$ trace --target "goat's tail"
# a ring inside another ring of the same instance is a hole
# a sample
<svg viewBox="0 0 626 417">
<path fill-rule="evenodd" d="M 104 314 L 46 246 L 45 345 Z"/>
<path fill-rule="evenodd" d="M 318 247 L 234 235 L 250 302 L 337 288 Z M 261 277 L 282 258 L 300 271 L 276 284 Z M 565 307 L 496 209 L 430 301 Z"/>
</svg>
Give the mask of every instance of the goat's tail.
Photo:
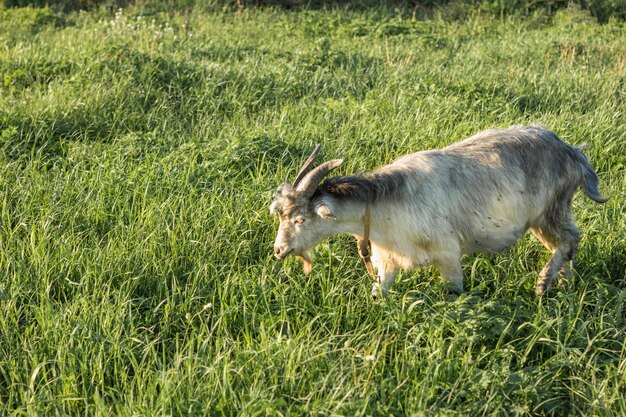
<svg viewBox="0 0 626 417">
<path fill-rule="evenodd" d="M 599 181 L 597 176 L 590 164 L 589 160 L 582 150 L 587 147 L 587 143 L 576 148 L 576 155 L 582 169 L 583 178 L 581 184 L 583 190 L 589 198 L 599 203 L 605 203 L 610 199 L 601 196 L 598 189 Z"/>
</svg>

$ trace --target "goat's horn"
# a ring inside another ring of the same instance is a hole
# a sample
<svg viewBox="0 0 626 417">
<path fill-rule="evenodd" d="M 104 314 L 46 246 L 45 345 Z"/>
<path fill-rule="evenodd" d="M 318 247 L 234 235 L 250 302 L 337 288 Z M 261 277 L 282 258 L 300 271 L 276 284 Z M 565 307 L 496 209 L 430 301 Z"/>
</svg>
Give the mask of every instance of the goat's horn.
<svg viewBox="0 0 626 417">
<path fill-rule="evenodd" d="M 335 160 L 328 161 L 320 165 L 308 173 L 302 180 L 296 189 L 296 191 L 303 192 L 306 197 L 312 196 L 315 190 L 323 178 L 327 176 L 331 171 L 341 165 L 343 161 L 342 159 L 337 159 Z"/>
<path fill-rule="evenodd" d="M 293 188 L 296 188 L 302 179 L 311 171 L 311 167 L 313 162 L 317 156 L 321 148 L 321 144 L 318 144 L 301 168 L 293 184 Z"/>
</svg>

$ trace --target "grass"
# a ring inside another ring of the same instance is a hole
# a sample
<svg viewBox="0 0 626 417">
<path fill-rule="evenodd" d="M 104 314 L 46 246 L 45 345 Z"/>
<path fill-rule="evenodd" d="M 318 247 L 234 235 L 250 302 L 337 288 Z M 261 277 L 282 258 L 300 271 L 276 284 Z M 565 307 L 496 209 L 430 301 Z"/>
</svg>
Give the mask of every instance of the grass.
<svg viewBox="0 0 626 417">
<path fill-rule="evenodd" d="M 574 8 L 551 15 L 497 17 L 471 10 L 458 19 L 454 8 L 441 9 L 428 20 L 388 9 L 317 11 L 244 10 L 235 14 L 195 8 L 189 14 L 147 4 L 108 14 L 105 10 L 59 16 L 46 9 L 0 9 L 0 296 L 0 415 L 490 415 L 619 416 L 626 414 L 626 187 L 625 113 L 626 34 L 621 20 L 600 24 Z M 344 157 L 343 173 L 373 169 L 411 151 L 444 146 L 485 128 L 540 121 L 570 143 L 585 143 L 609 202 L 601 207 L 578 193 L 573 203 L 583 235 L 575 286 L 542 299 L 534 296 L 535 275 L 549 257 L 538 242 L 527 236 L 507 253 L 465 257 L 465 294 L 449 295 L 432 267 L 401 274 L 388 300 L 372 301 L 369 280 L 350 237 L 336 237 L 318 247 L 313 273 L 305 278 L 297 261 L 278 264 L 271 258 L 276 222 L 267 213 L 272 191 L 280 182 L 291 179 L 315 143 L 323 142 L 322 158 Z"/>
</svg>

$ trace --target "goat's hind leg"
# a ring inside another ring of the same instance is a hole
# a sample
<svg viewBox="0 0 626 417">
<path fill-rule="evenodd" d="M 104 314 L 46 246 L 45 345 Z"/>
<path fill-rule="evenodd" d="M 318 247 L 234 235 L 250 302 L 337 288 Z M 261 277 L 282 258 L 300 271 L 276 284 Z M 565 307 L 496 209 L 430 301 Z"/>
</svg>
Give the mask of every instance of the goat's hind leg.
<svg viewBox="0 0 626 417">
<path fill-rule="evenodd" d="M 545 227 L 544 228 L 536 227 L 530 228 L 531 233 L 549 249 L 553 254 L 548 262 L 539 274 L 539 278 L 537 282 L 536 291 L 536 295 L 542 295 L 550 289 L 555 278 L 559 276 L 559 285 L 566 285 L 569 281 L 571 277 L 571 263 L 575 260 L 575 256 L 577 251 L 580 233 L 575 225 L 568 215 L 568 221 L 563 224 L 559 228 Z"/>
<path fill-rule="evenodd" d="M 572 223 L 570 231 L 570 240 L 568 250 L 565 256 L 563 265 L 559 272 L 559 278 L 558 282 L 559 286 L 564 288 L 568 288 L 571 283 L 572 274 L 572 270 L 575 266 L 576 262 L 576 255 L 578 250 L 578 246 L 580 239 L 580 233 L 576 226 Z"/>
</svg>

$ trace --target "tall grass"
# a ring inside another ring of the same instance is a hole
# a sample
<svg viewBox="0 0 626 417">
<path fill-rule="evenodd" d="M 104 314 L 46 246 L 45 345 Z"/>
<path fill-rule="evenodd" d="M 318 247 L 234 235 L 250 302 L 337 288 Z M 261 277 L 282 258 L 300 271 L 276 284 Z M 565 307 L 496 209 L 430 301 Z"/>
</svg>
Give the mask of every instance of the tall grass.
<svg viewBox="0 0 626 417">
<path fill-rule="evenodd" d="M 203 11 L 200 6 L 185 14 L 147 5 L 110 13 L 102 11 L 58 16 L 47 9 L 0 9 L 0 270 L 0 413 L 11 415 L 624 415 L 626 408 L 626 338 L 625 103 L 626 39 L 623 22 L 598 23 L 582 11 L 564 10 L 551 17 L 493 17 L 476 12 L 456 21 L 447 8 L 426 21 L 385 9 L 361 12 L 245 10 L 235 14 Z M 432 267 L 401 275 L 388 300 L 375 302 L 351 237 L 337 237 L 318 246 L 314 271 L 306 278 L 295 260 L 276 265 L 270 253 L 276 226 L 267 209 L 273 187 L 292 177 L 314 143 L 323 142 L 322 158 L 344 157 L 343 173 L 372 169 L 411 151 L 444 146 L 487 127 L 540 122 L 571 143 L 587 143 L 604 194 L 612 199 L 602 207 L 578 194 L 573 204 L 583 236 L 574 286 L 544 298 L 534 297 L 535 274 L 549 258 L 539 243 L 527 237 L 506 253 L 465 257 L 465 294 L 450 295 Z"/>
</svg>

